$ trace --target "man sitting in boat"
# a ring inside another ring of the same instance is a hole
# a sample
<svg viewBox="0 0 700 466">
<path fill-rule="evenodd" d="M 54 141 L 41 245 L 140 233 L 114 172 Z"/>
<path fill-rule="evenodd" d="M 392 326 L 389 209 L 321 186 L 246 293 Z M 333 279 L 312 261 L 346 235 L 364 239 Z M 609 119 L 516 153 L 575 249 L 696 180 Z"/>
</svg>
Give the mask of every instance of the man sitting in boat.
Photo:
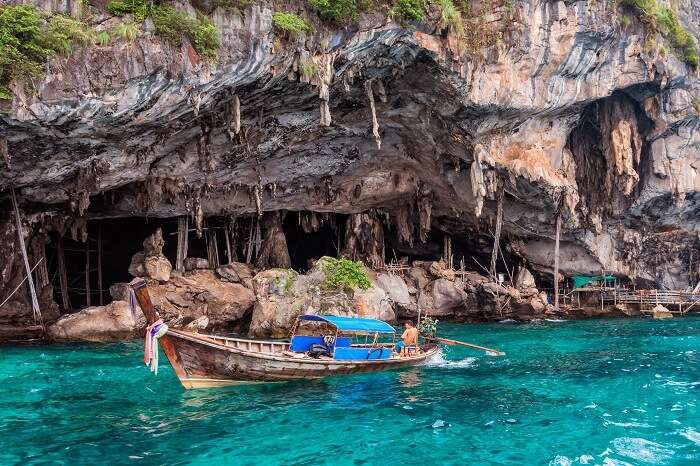
<svg viewBox="0 0 700 466">
<path fill-rule="evenodd" d="M 401 336 L 401 341 L 397 342 L 396 346 L 396 350 L 403 356 L 407 356 L 412 352 L 417 352 L 418 348 L 418 337 L 419 333 L 417 328 L 414 325 L 412 321 L 406 321 L 404 325 L 405 329 Z"/>
</svg>

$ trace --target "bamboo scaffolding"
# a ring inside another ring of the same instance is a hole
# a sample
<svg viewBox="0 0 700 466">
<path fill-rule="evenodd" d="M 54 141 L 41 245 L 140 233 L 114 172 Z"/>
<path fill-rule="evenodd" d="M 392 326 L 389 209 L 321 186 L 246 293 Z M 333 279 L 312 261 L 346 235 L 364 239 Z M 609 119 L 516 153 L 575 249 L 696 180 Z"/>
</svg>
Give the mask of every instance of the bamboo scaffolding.
<svg viewBox="0 0 700 466">
<path fill-rule="evenodd" d="M 24 239 L 24 235 L 19 208 L 16 198 L 14 187 L 11 187 L 11 194 L 15 214 L 16 228 L 20 247 L 24 264 L 29 289 L 30 293 L 33 313 L 35 324 L 39 321 L 41 326 L 43 327 L 43 320 L 39 306 L 32 274 L 32 270 L 29 264 L 26 247 Z"/>
</svg>

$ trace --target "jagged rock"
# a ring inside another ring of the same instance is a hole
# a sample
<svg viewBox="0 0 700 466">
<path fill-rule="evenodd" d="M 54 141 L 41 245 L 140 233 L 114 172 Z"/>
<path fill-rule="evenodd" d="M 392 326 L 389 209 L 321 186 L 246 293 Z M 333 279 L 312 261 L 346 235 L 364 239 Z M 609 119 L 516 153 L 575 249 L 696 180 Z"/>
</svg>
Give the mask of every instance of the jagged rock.
<svg viewBox="0 0 700 466">
<path fill-rule="evenodd" d="M 665 307 L 664 306 L 659 304 L 655 306 L 652 310 L 652 315 L 653 319 L 669 319 L 673 318 L 673 314 Z"/>
<path fill-rule="evenodd" d="M 139 309 L 135 318 L 127 301 L 115 301 L 105 306 L 90 307 L 75 313 L 64 315 L 52 325 L 48 327 L 47 332 L 50 337 L 55 340 L 90 341 L 95 342 L 105 342 L 122 340 L 139 337 L 147 321 Z"/>
<path fill-rule="evenodd" d="M 232 262 L 228 264 L 220 267 L 216 269 L 216 273 L 224 280 L 234 283 L 240 283 L 252 290 L 252 279 L 254 275 L 252 266 L 244 263 L 236 262 Z"/>
<path fill-rule="evenodd" d="M 146 276 L 161 282 L 166 282 L 170 279 L 170 275 L 172 271 L 172 266 L 168 259 L 161 255 L 154 255 L 152 256 L 147 256 L 144 261 L 144 267 Z"/>
<path fill-rule="evenodd" d="M 143 252 L 138 252 L 132 256 L 131 262 L 128 270 L 129 274 L 135 277 L 142 277 L 146 276 L 146 271 L 144 263 L 145 256 Z"/>
<path fill-rule="evenodd" d="M 120 301 L 124 301 L 129 302 L 130 287 L 129 283 L 118 282 L 110 286 L 109 291 L 111 297 L 115 300 Z"/>
<path fill-rule="evenodd" d="M 143 242 L 144 254 L 146 258 L 154 256 L 164 257 L 162 250 L 165 243 L 163 237 L 161 228 L 158 228 L 154 233 L 146 238 Z"/>
<path fill-rule="evenodd" d="M 519 267 L 518 271 L 515 278 L 515 286 L 520 289 L 529 289 L 536 288 L 536 285 L 534 277 L 528 269 L 524 267 Z"/>
<path fill-rule="evenodd" d="M 321 258 L 307 274 L 301 275 L 289 270 L 275 269 L 266 270 L 259 273 L 253 278 L 253 288 L 256 298 L 249 332 L 251 336 L 262 337 L 283 337 L 287 336 L 297 316 L 309 312 L 321 314 L 363 316 L 391 321 L 395 320 L 395 314 L 383 289 L 374 285 L 366 290 L 325 290 L 323 286 L 325 275 L 322 270 L 324 261 Z"/>
<path fill-rule="evenodd" d="M 189 257 L 184 260 L 184 266 L 186 271 L 203 270 L 209 269 L 210 267 L 209 261 L 207 259 L 199 258 Z"/>
<path fill-rule="evenodd" d="M 197 318 L 188 324 L 184 327 L 186 330 L 197 333 L 196 332 L 204 330 L 208 327 L 210 322 L 208 316 L 202 316 Z"/>
<path fill-rule="evenodd" d="M 198 270 L 182 275 L 173 274 L 169 282 L 148 284 L 151 300 L 167 323 L 176 319 L 185 324 L 206 315 L 208 319 L 208 328 L 219 329 L 231 328 L 250 311 L 255 301 L 255 296 L 251 290 L 239 284 L 226 282 L 219 279 L 212 270 Z"/>
</svg>

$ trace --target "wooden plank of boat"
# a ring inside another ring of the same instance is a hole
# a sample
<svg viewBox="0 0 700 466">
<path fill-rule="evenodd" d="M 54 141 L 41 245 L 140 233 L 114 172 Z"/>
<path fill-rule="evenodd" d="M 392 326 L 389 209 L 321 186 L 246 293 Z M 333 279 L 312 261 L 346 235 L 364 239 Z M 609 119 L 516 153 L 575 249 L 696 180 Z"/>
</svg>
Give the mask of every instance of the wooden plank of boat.
<svg viewBox="0 0 700 466">
<path fill-rule="evenodd" d="M 174 330 L 169 330 L 167 335 L 174 347 L 180 369 L 184 376 L 177 375 L 185 388 L 195 388 L 259 382 L 269 382 L 302 379 L 312 379 L 330 376 L 381 371 L 415 365 L 423 362 L 437 352 L 437 346 L 417 355 L 405 357 L 396 357 L 384 360 L 341 361 L 332 359 L 297 358 L 283 354 L 283 348 L 288 348 L 287 343 L 267 342 L 281 348 L 277 353 L 270 352 L 266 353 L 250 351 L 238 347 L 225 344 L 216 337 L 193 334 Z M 232 342 L 240 342 L 245 340 L 227 339 Z"/>
</svg>

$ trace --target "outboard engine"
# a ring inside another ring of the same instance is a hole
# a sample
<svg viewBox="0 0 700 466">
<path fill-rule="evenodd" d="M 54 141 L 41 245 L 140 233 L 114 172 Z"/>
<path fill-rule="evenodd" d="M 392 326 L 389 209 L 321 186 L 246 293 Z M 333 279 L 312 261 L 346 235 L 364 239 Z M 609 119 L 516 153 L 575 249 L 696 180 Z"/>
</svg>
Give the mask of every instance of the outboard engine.
<svg viewBox="0 0 700 466">
<path fill-rule="evenodd" d="M 307 354 L 313 358 L 317 359 L 321 356 L 325 355 L 330 357 L 330 352 L 327 346 L 322 344 L 312 344 L 308 350 Z"/>
</svg>

